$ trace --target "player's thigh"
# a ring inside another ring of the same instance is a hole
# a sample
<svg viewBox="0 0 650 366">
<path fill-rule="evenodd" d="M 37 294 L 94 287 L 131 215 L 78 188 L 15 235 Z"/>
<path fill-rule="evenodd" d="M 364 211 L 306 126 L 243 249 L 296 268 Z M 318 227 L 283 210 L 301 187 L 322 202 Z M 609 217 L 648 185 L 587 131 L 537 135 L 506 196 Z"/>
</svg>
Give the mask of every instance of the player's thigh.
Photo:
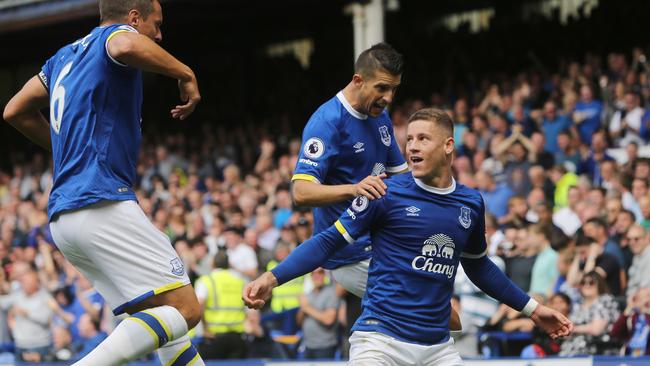
<svg viewBox="0 0 650 366">
<path fill-rule="evenodd" d="M 440 366 L 460 366 L 464 365 L 459 353 L 455 347 L 453 338 L 442 344 L 435 345 L 428 347 L 424 354 L 421 357 L 423 365 Z"/>
<path fill-rule="evenodd" d="M 361 298 L 364 296 L 366 289 L 368 276 L 369 260 L 365 260 L 360 262 L 340 267 L 332 270 L 332 274 L 337 283 L 338 283 L 349 292 Z"/>
<path fill-rule="evenodd" d="M 119 313 L 134 305 L 154 296 L 186 286 L 190 282 L 182 262 L 173 248 L 167 236 L 158 230 L 149 220 L 135 201 L 123 201 L 113 202 L 93 206 L 84 225 L 86 236 L 83 244 L 86 254 L 100 272 L 110 279 L 114 286 L 120 291 L 121 297 L 119 304 L 113 307 L 114 312 Z M 186 297 L 187 301 L 195 300 L 195 297 Z"/>
<path fill-rule="evenodd" d="M 69 262 L 87 279 L 92 283 L 94 288 L 106 299 L 121 299 L 120 291 L 113 285 L 111 280 L 102 273 L 86 255 L 84 251 L 79 246 L 77 240 L 80 233 L 79 229 L 85 217 L 84 213 L 80 211 L 74 211 L 55 218 L 50 224 L 50 231 L 55 242 L 58 248 L 65 258 Z"/>
<path fill-rule="evenodd" d="M 354 331 L 349 340 L 350 344 L 350 354 L 348 366 L 371 366 L 375 365 L 386 366 L 398 366 L 414 363 L 404 363 L 405 360 L 396 352 L 400 351 L 394 348 L 393 339 L 382 334 L 371 332 L 364 332 Z"/>
</svg>

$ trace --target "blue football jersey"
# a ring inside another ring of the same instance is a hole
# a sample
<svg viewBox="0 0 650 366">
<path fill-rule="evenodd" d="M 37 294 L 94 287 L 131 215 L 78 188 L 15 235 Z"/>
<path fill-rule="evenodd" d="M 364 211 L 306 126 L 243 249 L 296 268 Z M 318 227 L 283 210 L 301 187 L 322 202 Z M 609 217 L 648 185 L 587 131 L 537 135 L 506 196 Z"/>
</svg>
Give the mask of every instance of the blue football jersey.
<svg viewBox="0 0 650 366">
<path fill-rule="evenodd" d="M 408 173 L 387 179 L 388 193 L 381 199 L 371 201 L 364 197 L 357 197 L 334 225 L 350 244 L 370 230 L 373 248 L 366 293 L 363 302 L 363 310 L 352 330 L 380 332 L 406 342 L 430 345 L 446 341 L 449 335 L 448 324 L 451 310 L 450 301 L 460 257 L 480 258 L 486 254 L 487 248 L 484 223 L 484 203 L 478 191 L 455 183 L 449 189 L 438 189 L 426 185 Z"/>
<path fill-rule="evenodd" d="M 140 71 L 120 63 L 109 55 L 106 46 L 111 37 L 120 32 L 137 32 L 132 27 L 120 24 L 94 28 L 88 35 L 62 48 L 44 64 L 39 76 L 50 95 L 50 125 L 54 166 L 53 173 L 53 187 L 49 198 L 48 211 L 50 219 L 58 212 L 80 208 L 102 200 L 136 200 L 133 190 L 136 174 L 136 165 L 141 139 L 142 76 Z"/>
<path fill-rule="evenodd" d="M 355 184 L 370 175 L 378 175 L 385 172 L 394 173 L 405 170 L 407 166 L 394 137 L 392 123 L 386 111 L 376 118 L 364 115 L 354 110 L 340 91 L 336 96 L 321 106 L 311 117 L 303 131 L 302 141 L 303 145 L 292 180 L 306 180 L 327 185 Z M 370 258 L 371 245 L 368 233 L 358 236 L 355 243 L 338 252 L 322 266 L 331 269 Z M 314 209 L 314 233 L 316 234 L 330 227 L 349 205 L 351 201 L 345 201 Z"/>
</svg>

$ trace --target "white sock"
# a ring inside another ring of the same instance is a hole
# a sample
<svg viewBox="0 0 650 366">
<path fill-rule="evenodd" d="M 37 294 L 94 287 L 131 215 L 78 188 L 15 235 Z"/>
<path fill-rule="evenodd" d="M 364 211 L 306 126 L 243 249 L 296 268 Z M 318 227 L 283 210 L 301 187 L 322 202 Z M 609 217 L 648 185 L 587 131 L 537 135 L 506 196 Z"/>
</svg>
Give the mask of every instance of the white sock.
<svg viewBox="0 0 650 366">
<path fill-rule="evenodd" d="M 205 364 L 193 345 L 191 343 L 189 336 L 185 335 L 180 338 L 173 341 L 169 342 L 164 346 L 158 349 L 157 353 L 163 366 L 186 366 L 190 365 L 195 366 L 205 366 Z"/>
<path fill-rule="evenodd" d="M 186 321 L 176 308 L 166 305 L 145 310 L 132 315 L 121 322 L 105 340 L 83 359 L 74 364 L 74 366 L 117 366 L 136 359 L 149 353 L 173 340 L 178 339 L 185 335 L 188 330 Z"/>
</svg>

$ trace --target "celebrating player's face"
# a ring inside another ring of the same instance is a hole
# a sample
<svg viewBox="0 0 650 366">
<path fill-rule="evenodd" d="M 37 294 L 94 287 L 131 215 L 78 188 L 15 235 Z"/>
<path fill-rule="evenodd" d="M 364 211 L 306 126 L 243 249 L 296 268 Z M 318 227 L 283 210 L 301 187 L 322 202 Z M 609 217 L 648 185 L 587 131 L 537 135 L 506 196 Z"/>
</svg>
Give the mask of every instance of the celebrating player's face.
<svg viewBox="0 0 650 366">
<path fill-rule="evenodd" d="M 430 121 L 422 120 L 416 120 L 408 124 L 407 132 L 406 153 L 407 161 L 414 177 L 427 181 L 439 175 L 442 170 L 447 168 L 448 163 L 447 156 L 453 152 L 453 139 L 434 123 Z"/>
<path fill-rule="evenodd" d="M 359 98 L 361 106 L 364 110 L 359 111 L 372 117 L 380 116 L 383 111 L 392 101 L 397 88 L 401 82 L 401 75 L 396 76 L 384 71 L 378 70 L 373 76 L 366 79 L 364 81 L 361 88 Z"/>
<path fill-rule="evenodd" d="M 162 37 L 161 28 L 163 18 L 161 4 L 157 1 L 153 1 L 152 5 L 153 7 L 153 11 L 146 18 L 140 17 L 135 24 L 131 24 L 139 33 L 144 35 L 148 37 L 157 42 L 162 41 Z"/>
</svg>

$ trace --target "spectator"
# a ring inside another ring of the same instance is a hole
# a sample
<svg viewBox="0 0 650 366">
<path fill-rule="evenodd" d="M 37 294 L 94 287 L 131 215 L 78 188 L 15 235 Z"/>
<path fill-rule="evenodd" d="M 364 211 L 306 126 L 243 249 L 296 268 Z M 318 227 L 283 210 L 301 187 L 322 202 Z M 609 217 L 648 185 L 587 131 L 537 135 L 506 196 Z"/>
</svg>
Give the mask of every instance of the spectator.
<svg viewBox="0 0 650 366">
<path fill-rule="evenodd" d="M 626 291 L 626 295 L 629 297 L 643 287 L 650 287 L 650 245 L 648 233 L 641 225 L 635 224 L 628 230 L 626 237 L 629 247 L 634 255 L 631 266 L 628 272 L 629 277 L 628 284 Z"/>
<path fill-rule="evenodd" d="M 623 293 L 622 292 L 625 275 L 616 258 L 610 254 L 604 252 L 603 247 L 596 242 L 593 238 L 579 234 L 575 243 L 576 255 L 567 276 L 567 280 L 568 284 L 574 287 L 578 285 L 586 273 L 593 271 L 597 272 L 601 278 L 605 280 L 608 288 L 608 292 L 617 296 Z"/>
<path fill-rule="evenodd" d="M 630 356 L 636 357 L 644 355 L 650 355 L 650 294 L 650 287 L 639 288 L 629 299 L 627 307 L 614 324 L 610 333 L 613 338 L 624 341 L 624 354 Z"/>
<path fill-rule="evenodd" d="M 551 292 L 553 285 L 556 281 L 559 275 L 557 263 L 558 258 L 558 254 L 551 246 L 550 242 L 552 234 L 551 228 L 540 224 L 528 226 L 528 238 L 530 245 L 536 247 L 537 256 L 533 265 L 531 275 L 530 292 L 546 296 Z"/>
<path fill-rule="evenodd" d="M 624 147 L 632 142 L 639 143 L 643 143 L 643 140 L 640 135 L 641 122 L 644 111 L 639 104 L 640 100 L 638 95 L 632 91 L 625 92 L 625 105 L 624 109 L 617 111 L 610 122 L 609 127 L 609 131 L 612 137 L 614 137 L 615 145 Z"/>
<path fill-rule="evenodd" d="M 487 211 L 498 218 L 504 217 L 507 213 L 507 203 L 513 193 L 509 187 L 504 183 L 496 184 L 491 174 L 488 172 L 480 170 L 476 174 L 476 178 L 479 190 L 485 201 Z"/>
<path fill-rule="evenodd" d="M 622 250 L 618 244 L 609 238 L 607 227 L 606 223 L 602 219 L 596 218 L 592 218 L 585 223 L 583 228 L 586 235 L 594 239 L 596 243 L 602 247 L 604 252 L 614 256 L 617 260 L 620 267 L 624 269 L 625 262 Z M 619 293 L 613 292 L 617 295 Z"/>
<path fill-rule="evenodd" d="M 18 360 L 28 362 L 40 362 L 50 354 L 52 345 L 52 335 L 50 327 L 53 314 L 47 303 L 53 298 L 41 287 L 38 275 L 35 271 L 31 270 L 22 275 L 20 279 L 20 290 L 4 296 L 0 297 L 0 307 L 4 310 L 9 312 L 11 333 L 16 345 L 15 353 Z"/>
<path fill-rule="evenodd" d="M 565 168 L 565 170 L 574 173 L 577 171 L 581 160 L 581 156 L 579 151 L 572 143 L 572 137 L 569 131 L 562 131 L 558 133 L 557 140 L 557 150 L 554 155 L 554 161 L 557 166 L 561 166 Z"/>
<path fill-rule="evenodd" d="M 530 224 L 526 217 L 528 213 L 528 206 L 526 200 L 521 196 L 513 196 L 508 201 L 508 210 L 506 215 L 501 217 L 498 221 L 500 225 L 509 226 L 520 227 L 524 227 Z"/>
<path fill-rule="evenodd" d="M 227 255 L 229 259 L 231 268 L 247 278 L 252 279 L 256 277 L 258 273 L 258 265 L 256 253 L 250 246 L 244 244 L 242 236 L 243 232 L 242 230 L 234 226 L 228 226 L 224 232 L 224 237 Z"/>
<path fill-rule="evenodd" d="M 594 99 L 593 90 L 590 85 L 583 85 L 580 89 L 580 100 L 576 105 L 572 115 L 573 122 L 577 125 L 580 138 L 583 143 L 588 145 L 592 140 L 592 136 L 596 130 L 600 127 L 603 107 L 601 102 Z"/>
<path fill-rule="evenodd" d="M 270 251 L 273 250 L 280 236 L 280 232 L 277 228 L 273 226 L 273 220 L 269 214 L 257 215 L 256 225 L 256 229 L 258 233 L 258 242 L 261 247 Z"/>
<path fill-rule="evenodd" d="M 564 356 L 590 355 L 597 354 L 599 347 L 607 347 L 604 341 L 601 337 L 608 333 L 608 329 L 614 320 L 618 318 L 619 312 L 617 304 L 609 293 L 606 282 L 598 273 L 592 271 L 585 274 L 580 282 L 581 303 L 571 314 L 570 318 L 574 324 L 574 333 L 563 341 L 559 355 Z"/>
<path fill-rule="evenodd" d="M 613 158 L 607 154 L 606 150 L 608 146 L 607 143 L 606 136 L 603 130 L 597 130 L 590 136 L 591 140 L 590 148 L 591 147 L 589 152 L 584 154 L 580 162 L 577 170 L 578 174 L 585 174 L 590 178 L 593 185 L 596 186 L 600 186 L 602 180 L 600 176 L 600 163 L 607 160 L 613 160 Z"/>
<path fill-rule="evenodd" d="M 618 242 L 623 252 L 625 263 L 625 270 L 627 271 L 631 265 L 632 261 L 633 254 L 630 248 L 628 240 L 626 239 L 626 235 L 630 228 L 635 224 L 635 220 L 634 215 L 631 211 L 623 209 L 617 216 L 614 226 L 614 234 L 612 235 L 612 239 Z"/>
<path fill-rule="evenodd" d="M 300 304 L 300 310 L 297 315 L 298 323 L 302 324 L 303 336 L 303 344 L 305 347 L 305 358 L 310 359 L 330 359 L 334 357 L 338 343 L 338 311 L 340 304 L 333 285 L 326 285 L 326 274 L 324 268 L 318 268 L 311 273 L 312 282 L 314 287 L 310 293 L 301 297 Z"/>
<path fill-rule="evenodd" d="M 104 340 L 107 338 L 107 334 L 100 330 L 100 324 L 98 320 L 93 318 L 91 315 L 86 313 L 81 316 L 78 322 L 78 332 L 83 341 L 83 346 L 79 352 L 75 355 L 74 359 L 79 360 L 88 354 Z"/>
<path fill-rule="evenodd" d="M 243 337 L 246 314 L 245 307 L 241 296 L 246 281 L 237 271 L 230 269 L 229 258 L 225 252 L 219 251 L 215 257 L 215 270 L 209 274 L 201 277 L 195 282 L 195 290 L 200 304 L 203 309 L 202 321 L 204 330 L 203 341 L 199 346 L 199 351 L 204 359 L 240 359 L 245 357 L 247 353 L 246 344 Z"/>
<path fill-rule="evenodd" d="M 544 133 L 546 143 L 544 149 L 549 152 L 555 154 L 560 150 L 558 144 L 558 136 L 561 132 L 566 131 L 571 127 L 571 122 L 567 117 L 557 113 L 557 106 L 553 100 L 549 100 L 544 104 L 543 115 L 542 129 Z"/>
<path fill-rule="evenodd" d="M 67 327 L 61 326 L 54 326 L 52 330 L 53 334 L 53 357 L 54 361 L 66 362 L 71 360 L 73 356 L 74 352 L 72 344 L 72 337 Z"/>
<path fill-rule="evenodd" d="M 517 286 L 528 293 L 531 283 L 532 269 L 539 251 L 537 247 L 528 240 L 528 230 L 525 228 L 518 228 L 516 231 L 516 236 L 514 242 L 514 247 L 505 259 L 506 269 L 506 273 Z"/>
</svg>

